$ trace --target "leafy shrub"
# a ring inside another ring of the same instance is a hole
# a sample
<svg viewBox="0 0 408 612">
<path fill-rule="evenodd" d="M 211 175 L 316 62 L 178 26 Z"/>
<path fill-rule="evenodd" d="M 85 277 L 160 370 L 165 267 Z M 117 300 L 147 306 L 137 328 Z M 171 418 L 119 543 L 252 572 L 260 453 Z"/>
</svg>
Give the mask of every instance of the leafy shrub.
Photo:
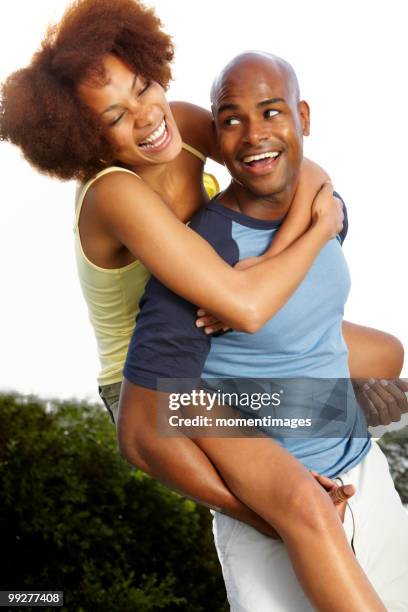
<svg viewBox="0 0 408 612">
<path fill-rule="evenodd" d="M 64 590 L 64 609 L 71 611 L 112 611 L 125 612 L 226 610 L 226 596 L 212 539 L 209 511 L 180 497 L 126 464 L 118 455 L 114 429 L 105 413 L 99 406 L 66 402 L 43 402 L 37 399 L 2 395 L 0 399 L 0 556 L 7 561 L 1 577 L 1 589 L 25 589 Z"/>
<path fill-rule="evenodd" d="M 408 426 L 400 431 L 385 435 L 380 441 L 380 445 L 382 449 L 387 456 L 395 486 L 404 504 L 408 506 Z"/>
</svg>

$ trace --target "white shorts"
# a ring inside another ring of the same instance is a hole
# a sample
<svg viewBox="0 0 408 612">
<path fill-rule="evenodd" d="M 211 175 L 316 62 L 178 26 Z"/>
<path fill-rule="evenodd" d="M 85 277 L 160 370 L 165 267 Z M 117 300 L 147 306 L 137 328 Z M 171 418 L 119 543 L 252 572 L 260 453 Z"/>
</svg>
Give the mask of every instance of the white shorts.
<svg viewBox="0 0 408 612">
<path fill-rule="evenodd" d="M 388 612 L 408 612 L 408 515 L 394 487 L 386 458 L 377 443 L 373 441 L 371 449 L 361 464 L 340 476 L 344 484 L 353 483 L 358 491 L 350 501 L 346 513 L 344 526 L 349 543 L 353 540 L 354 549 L 359 562 L 382 600 Z M 215 513 L 213 526 L 215 543 L 222 568 L 228 597 L 232 612 L 312 612 L 313 609 L 306 599 L 294 573 L 284 543 L 265 537 L 248 525 L 219 513 Z M 324 568 L 322 568 L 322 580 L 324 580 Z"/>
</svg>

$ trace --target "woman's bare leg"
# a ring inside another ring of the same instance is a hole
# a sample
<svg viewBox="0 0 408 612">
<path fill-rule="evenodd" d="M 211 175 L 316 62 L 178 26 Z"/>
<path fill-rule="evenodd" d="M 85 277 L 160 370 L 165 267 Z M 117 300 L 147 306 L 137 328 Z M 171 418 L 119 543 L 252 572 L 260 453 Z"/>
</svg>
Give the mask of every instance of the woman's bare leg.
<svg viewBox="0 0 408 612">
<path fill-rule="evenodd" d="M 270 439 L 220 438 L 206 438 L 194 440 L 215 465 L 229 488 L 237 497 L 274 527 L 282 537 L 298 579 L 306 595 L 317 610 L 332 612 L 348 612 L 353 609 L 363 612 L 386 611 L 384 607 L 357 561 L 348 543 L 340 520 L 328 497 L 301 464 L 286 451 Z M 308 504 L 303 503 L 307 497 Z"/>
<path fill-rule="evenodd" d="M 376 378 L 391 379 L 399 377 L 403 366 L 404 358 L 404 350 L 400 341 L 394 336 L 385 332 L 372 328 L 345 321 L 343 323 L 343 335 L 349 350 L 349 367 L 352 378 Z"/>
</svg>

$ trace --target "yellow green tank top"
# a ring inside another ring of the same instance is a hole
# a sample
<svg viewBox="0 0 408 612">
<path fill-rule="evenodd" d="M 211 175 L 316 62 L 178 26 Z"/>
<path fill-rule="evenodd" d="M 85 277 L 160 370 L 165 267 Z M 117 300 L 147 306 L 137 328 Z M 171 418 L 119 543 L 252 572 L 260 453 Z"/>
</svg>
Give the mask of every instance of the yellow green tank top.
<svg viewBox="0 0 408 612">
<path fill-rule="evenodd" d="M 91 185 L 103 175 L 113 172 L 123 172 L 134 173 L 124 168 L 112 166 L 102 171 L 82 186 L 77 195 L 74 227 L 75 245 L 75 256 L 81 288 L 88 307 L 89 318 L 95 333 L 101 369 L 97 380 L 100 386 L 119 382 L 122 378 L 122 371 L 127 352 L 129 342 L 135 325 L 135 321 L 139 308 L 139 302 L 150 274 L 141 262 L 137 260 L 124 267 L 116 269 L 108 269 L 97 266 L 86 257 L 81 243 L 78 225 L 83 202 L 86 194 Z M 211 175 L 205 174 L 203 180 L 208 194 L 211 198 L 220 190 L 217 180 Z M 205 162 L 205 157 L 191 146 L 183 144 L 184 148 Z"/>
</svg>

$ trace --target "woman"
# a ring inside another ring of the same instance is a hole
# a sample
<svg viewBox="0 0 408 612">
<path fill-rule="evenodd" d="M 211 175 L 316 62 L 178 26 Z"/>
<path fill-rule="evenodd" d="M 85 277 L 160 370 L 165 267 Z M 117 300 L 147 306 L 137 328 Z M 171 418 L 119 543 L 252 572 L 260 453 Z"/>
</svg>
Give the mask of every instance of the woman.
<svg viewBox="0 0 408 612">
<path fill-rule="evenodd" d="M 328 238 L 338 232 L 339 212 L 327 186 L 319 195 L 313 207 L 314 226 L 294 242 L 290 223 L 281 233 L 281 246 L 291 245 L 281 252 L 278 241 L 264 259 L 247 270 L 231 270 L 207 244 L 184 225 L 205 199 L 201 182 L 203 160 L 182 147 L 181 136 L 193 149 L 217 159 L 209 114 L 201 109 L 180 103 L 169 106 L 163 93 L 170 77 L 169 63 L 173 54 L 170 40 L 159 28 L 159 23 L 153 14 L 131 0 L 112 2 L 83 0 L 68 10 L 59 27 L 50 31 L 30 67 L 12 75 L 3 88 L 1 137 L 20 146 L 27 158 L 39 169 L 62 179 L 76 178 L 87 182 L 79 194 L 76 219 L 76 248 L 80 278 L 97 336 L 102 366 L 101 383 L 103 396 L 112 391 L 117 395 L 123 361 L 147 274 L 145 267 L 177 293 L 206 309 L 229 326 L 249 332 L 256 330 L 277 311 L 301 282 L 322 246 L 322 233 Z M 310 203 L 325 177 L 309 166 L 309 181 L 298 187 L 298 204 L 291 209 L 299 212 L 300 226 L 308 225 L 303 216 L 310 220 Z M 396 376 L 400 357 L 398 345 L 392 372 L 381 375 Z M 323 230 L 318 241 L 313 229 L 317 226 Z M 277 272 L 281 268 L 288 272 L 284 278 Z"/>
</svg>

